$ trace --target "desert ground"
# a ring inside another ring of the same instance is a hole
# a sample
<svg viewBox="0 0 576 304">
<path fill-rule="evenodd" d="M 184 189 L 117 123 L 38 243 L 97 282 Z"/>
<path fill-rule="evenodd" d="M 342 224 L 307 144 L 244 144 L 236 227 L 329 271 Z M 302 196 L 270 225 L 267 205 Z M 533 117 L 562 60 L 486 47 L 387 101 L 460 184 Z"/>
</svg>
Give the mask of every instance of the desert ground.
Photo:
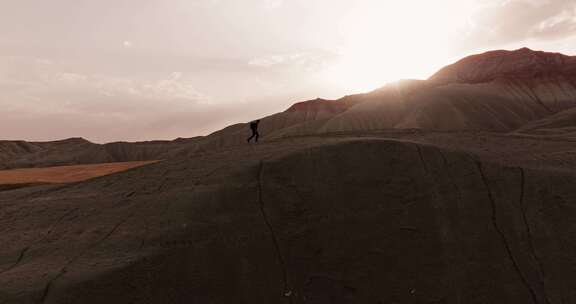
<svg viewBox="0 0 576 304">
<path fill-rule="evenodd" d="M 127 170 L 149 164 L 156 161 L 142 161 L 140 162 L 128 162 L 110 163 L 87 165 L 77 165 L 37 168 L 32 168 L 5 170 L 0 170 L 0 189 L 13 189 L 35 185 L 58 184 L 78 182 Z"/>
</svg>

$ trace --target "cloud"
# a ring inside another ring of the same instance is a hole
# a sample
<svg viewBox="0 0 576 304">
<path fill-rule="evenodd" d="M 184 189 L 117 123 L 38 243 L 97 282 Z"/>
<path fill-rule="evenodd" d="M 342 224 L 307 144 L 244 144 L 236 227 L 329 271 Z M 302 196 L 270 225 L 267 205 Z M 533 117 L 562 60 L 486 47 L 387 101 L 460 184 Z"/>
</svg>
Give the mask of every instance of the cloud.
<svg viewBox="0 0 576 304">
<path fill-rule="evenodd" d="M 543 40 L 566 39 L 576 34 L 576 3 L 572 1 L 558 0 L 493 0 L 485 3 L 477 13 L 470 19 L 472 27 L 467 36 L 461 44 L 462 48 L 500 48 L 504 45 L 526 42 L 528 40 Z"/>
<path fill-rule="evenodd" d="M 202 69 L 199 73 L 176 71 L 145 72 L 121 76 L 103 72 L 83 72 L 79 69 L 68 70 L 75 65 L 48 59 L 17 56 L 11 57 L 0 57 L 0 103 L 2 123 L 0 139 L 52 140 L 80 136 L 96 142 L 107 142 L 121 140 L 135 141 L 140 140 L 167 139 L 208 134 L 227 125 L 252 119 L 276 111 L 309 94 L 295 93 L 291 87 L 278 87 L 278 78 L 270 77 L 267 71 L 239 74 L 235 67 L 228 75 L 219 70 L 212 74 Z M 220 95 L 216 96 L 211 93 L 220 91 Z M 203 89 L 213 88 L 209 93 Z M 244 75 L 239 80 L 238 75 Z"/>
<path fill-rule="evenodd" d="M 539 23 L 536 27 L 532 28 L 529 34 L 530 36 L 539 38 L 544 39 L 559 39 L 576 34 L 576 4 L 572 9 L 568 9 L 561 12 L 555 16 L 549 18 Z"/>
<path fill-rule="evenodd" d="M 284 54 L 278 54 L 260 57 L 249 60 L 248 65 L 260 68 L 277 69 L 287 68 L 294 69 L 299 69 L 305 72 L 315 72 L 320 71 L 335 61 L 338 56 L 338 54 L 322 50 L 309 50 L 311 51 L 306 51 Z"/>
<path fill-rule="evenodd" d="M 4 62 L 19 61 L 28 65 L 25 73 L 19 73 L 17 69 L 10 71 L 6 69 L 0 72 L 0 106 L 3 110 L 3 127 L 0 131 L 0 138 L 39 138 L 35 135 L 52 129 L 54 136 L 84 136 L 97 141 L 107 141 L 121 139 L 149 139 L 152 134 L 165 138 L 178 136 L 168 131 L 178 129 L 182 136 L 198 134 L 198 129 L 207 132 L 202 125 L 202 117 L 206 112 L 221 111 L 225 106 L 214 104 L 212 97 L 199 91 L 181 72 L 174 72 L 161 78 L 142 80 L 94 74 L 84 74 L 73 72 L 60 72 L 58 67 L 45 66 L 44 60 L 26 60 L 22 58 L 2 58 Z M 166 125 L 152 132 L 148 126 L 159 126 L 159 120 Z M 83 134 L 75 134 L 79 130 L 84 130 Z M 187 122 L 180 117 L 189 117 Z"/>
<path fill-rule="evenodd" d="M 280 7 L 284 4 L 284 0 L 263 0 L 264 6 L 266 8 L 271 9 L 275 9 Z"/>
</svg>

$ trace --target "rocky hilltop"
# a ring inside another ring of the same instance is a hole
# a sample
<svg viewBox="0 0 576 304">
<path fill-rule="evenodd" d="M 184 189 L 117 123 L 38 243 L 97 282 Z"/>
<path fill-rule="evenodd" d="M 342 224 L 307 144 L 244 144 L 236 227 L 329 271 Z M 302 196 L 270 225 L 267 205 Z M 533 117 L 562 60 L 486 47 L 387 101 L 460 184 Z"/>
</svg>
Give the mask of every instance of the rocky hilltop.
<svg viewBox="0 0 576 304">
<path fill-rule="evenodd" d="M 429 79 L 442 83 L 480 83 L 491 82 L 499 79 L 531 81 L 540 81 L 547 78 L 558 79 L 562 79 L 566 81 L 573 81 L 576 73 L 576 58 L 558 53 L 554 53 L 538 51 L 534 51 L 528 48 L 524 48 L 514 51 L 508 51 L 504 50 L 492 51 L 486 53 L 467 57 L 457 62 L 442 69 Z"/>
<path fill-rule="evenodd" d="M 317 100 L 301 103 L 262 120 L 263 142 L 246 145 L 246 124 L 237 124 L 177 147 L 164 161 L 83 182 L 54 186 L 43 186 L 0 192 L 0 303 L 323 303 L 517 303 L 548 304 L 575 303 L 576 257 L 576 152 L 573 134 L 576 87 L 572 85 L 573 70 L 564 66 L 574 60 L 570 57 L 521 49 L 516 51 L 497 51 L 466 58 L 424 81 L 402 81 L 365 94 L 351 95 L 335 101 Z M 547 57 L 558 69 L 529 75 L 522 72 L 547 65 L 532 57 Z M 13 155 L 39 152 L 38 146 L 12 142 Z M 76 139 L 77 147 L 91 146 Z M 500 69 L 487 63 L 500 61 Z"/>
</svg>

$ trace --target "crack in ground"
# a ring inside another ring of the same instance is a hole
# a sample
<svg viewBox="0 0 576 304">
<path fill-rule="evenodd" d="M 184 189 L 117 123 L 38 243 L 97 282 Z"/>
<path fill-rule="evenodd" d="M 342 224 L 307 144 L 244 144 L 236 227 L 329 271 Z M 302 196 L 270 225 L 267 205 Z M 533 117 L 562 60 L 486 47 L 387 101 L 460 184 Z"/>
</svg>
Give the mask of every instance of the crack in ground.
<svg viewBox="0 0 576 304">
<path fill-rule="evenodd" d="M 23 248 L 20 252 L 17 259 L 12 265 L 1 271 L 0 270 L 0 274 L 2 274 L 11 270 L 15 268 L 20 264 L 24 257 L 26 253 L 30 248 L 30 246 L 26 246 L 28 247 Z"/>
<path fill-rule="evenodd" d="M 55 276 L 50 280 L 48 282 L 45 286 L 43 290 L 42 295 L 40 299 L 39 303 L 45 303 L 52 288 L 52 286 L 56 280 L 60 278 L 66 271 L 66 269 L 62 268 L 56 276 Z"/>
<path fill-rule="evenodd" d="M 41 297 L 39 303 L 45 303 L 52 287 L 58 279 L 59 279 L 67 272 L 69 267 L 82 257 L 89 251 L 97 247 L 104 242 L 116 232 L 119 228 L 122 225 L 126 222 L 133 216 L 138 212 L 135 211 L 129 215 L 115 225 L 104 237 L 99 240 L 88 246 L 77 255 L 68 261 L 60 270 L 58 274 L 48 281 L 45 287 Z"/>
<path fill-rule="evenodd" d="M 41 242 L 45 240 L 55 229 L 65 218 L 74 212 L 80 209 L 81 208 L 78 207 L 71 209 L 64 213 L 50 228 L 43 238 L 42 238 L 37 242 Z"/>
<path fill-rule="evenodd" d="M 40 243 L 47 239 L 49 236 L 53 231 L 63 220 L 65 218 L 69 215 L 75 211 L 79 209 L 80 208 L 74 208 L 66 212 L 61 216 L 52 224 L 47 232 L 39 239 L 33 241 L 33 243 Z M 0 270 L 0 275 L 5 273 L 17 267 L 21 263 L 25 256 L 27 252 L 27 251 L 31 249 L 33 245 L 29 245 L 24 248 L 20 251 L 19 255 L 15 263 L 7 268 L 1 271 Z"/>
<path fill-rule="evenodd" d="M 520 197 L 519 199 L 523 222 L 526 229 L 526 234 L 528 239 L 528 243 L 530 251 L 530 254 L 536 263 L 538 267 L 538 272 L 540 279 L 540 284 L 544 295 L 545 303 L 550 304 L 551 302 L 548 296 L 546 291 L 545 280 L 545 274 L 543 265 L 536 252 L 532 235 L 532 231 L 527 217 L 525 203 L 525 185 L 526 183 L 525 172 L 523 168 L 519 167 L 520 173 Z"/>
<path fill-rule="evenodd" d="M 291 292 L 289 288 L 288 279 L 288 273 L 286 267 L 286 263 L 281 253 L 281 251 L 277 236 L 269 219 L 265 211 L 265 207 L 263 199 L 263 174 L 264 162 L 260 160 L 258 168 L 258 198 L 260 210 L 264 221 L 270 233 L 271 238 L 272 238 L 279 264 L 280 264 L 282 273 L 284 290 L 283 295 L 287 298 L 289 303 L 293 302 L 290 294 Z"/>
<path fill-rule="evenodd" d="M 520 267 L 513 254 L 507 239 L 504 233 L 499 226 L 497 222 L 497 215 L 496 202 L 483 169 L 482 168 L 482 163 L 476 160 L 476 164 L 480 174 L 483 183 L 486 189 L 491 206 L 492 212 L 492 222 L 495 229 L 499 235 L 505 248 L 509 258 L 513 265 L 515 270 L 521 279 L 521 280 L 524 285 L 528 290 L 532 298 L 534 304 L 539 304 L 538 298 L 536 293 L 530 285 L 527 279 L 522 272 Z"/>
<path fill-rule="evenodd" d="M 437 149 L 437 150 L 443 161 L 446 174 L 456 193 L 456 200 L 458 205 L 456 206 L 462 206 L 464 205 L 463 200 L 463 195 L 461 190 L 458 186 L 455 180 L 450 171 L 450 167 L 447 159 L 444 153 L 439 149 Z M 459 290 L 457 296 L 456 303 L 461 303 L 462 299 L 461 290 Z M 460 243 L 460 238 L 456 237 Z M 461 246 L 460 248 L 457 248 L 461 250 Z"/>
<path fill-rule="evenodd" d="M 195 179 L 197 180 L 191 186 L 196 187 L 200 185 L 204 179 L 208 178 L 223 168 L 229 167 L 227 165 L 217 167 L 205 174 Z M 148 237 L 150 230 L 148 218 L 147 217 L 143 219 L 145 226 L 145 231 L 143 236 L 140 241 L 139 250 L 141 250 L 145 247 Z M 171 200 L 165 203 L 164 209 L 163 207 L 161 212 L 160 210 L 159 217 L 163 218 L 169 210 L 172 204 L 173 200 Z M 169 178 L 166 178 L 165 182 L 158 188 L 159 193 L 163 192 L 164 187 Z"/>
<path fill-rule="evenodd" d="M 84 255 L 86 251 L 95 248 L 111 236 L 121 225 L 138 212 L 142 207 L 141 207 L 118 224 L 102 239 L 84 250 L 80 255 L 73 258 L 68 262 L 54 278 L 49 281 L 45 287 L 41 300 L 42 304 L 46 299 L 53 283 L 64 274 L 69 266 L 78 258 Z M 36 243 L 40 243 L 47 239 L 58 225 L 69 215 L 78 210 L 80 208 L 73 208 L 66 212 L 52 224 L 48 231 L 39 239 L 33 242 Z M 33 245 L 30 245 L 22 249 L 17 260 L 14 264 L 4 270 L 0 271 L 0 275 L 17 267 L 21 262 L 23 260 L 26 253 Z M 167 182 L 166 178 L 164 178 L 157 188 L 158 191 L 161 191 Z M 129 198 L 138 193 L 134 190 L 124 197 Z M 163 173 L 163 178 L 169 172 L 167 171 Z M 69 185 L 55 189 L 59 190 Z"/>
<path fill-rule="evenodd" d="M 451 174 L 448 161 L 441 149 L 437 148 L 434 150 L 436 150 L 443 162 L 445 171 L 449 181 L 452 185 L 456 193 L 456 201 L 458 205 L 463 205 L 463 200 L 462 193 Z M 429 179 L 434 179 L 431 173 L 427 163 L 424 158 L 422 148 L 417 144 L 415 144 L 425 175 Z M 461 282 L 457 280 L 451 284 L 453 284 L 457 290 L 456 295 L 456 303 L 462 303 L 461 285 L 460 287 Z M 451 272 L 460 279 L 462 277 L 456 268 L 454 268 L 455 265 L 451 265 Z M 433 190 L 432 189 L 432 193 L 436 200 L 440 201 L 437 191 Z M 451 254 L 451 259 L 456 259 L 460 262 L 459 254 Z M 455 241 L 460 242 L 458 236 L 452 235 L 451 239 Z M 461 250 L 458 248 L 452 248 L 452 250 Z M 448 225 L 454 225 L 454 223 L 448 223 Z M 446 210 L 442 211 L 446 213 Z"/>
<path fill-rule="evenodd" d="M 415 144 L 415 146 L 416 148 L 420 159 L 424 170 L 426 174 L 429 174 L 429 170 L 425 161 L 423 155 L 421 147 L 417 144 Z"/>
<path fill-rule="evenodd" d="M 457 193 L 457 200 L 460 205 L 463 205 L 463 197 L 461 189 L 458 186 L 455 181 L 454 178 L 450 172 L 449 168 L 449 164 L 446 157 L 443 152 L 439 149 L 438 150 L 438 151 L 440 155 L 443 160 L 445 169 L 446 169 L 448 179 L 449 179 Z"/>
<path fill-rule="evenodd" d="M 164 187 L 168 184 L 169 178 L 167 177 L 169 173 L 174 170 L 168 169 L 163 172 L 162 176 L 162 180 L 157 187 L 155 191 L 144 193 L 147 194 L 151 194 L 155 193 L 160 194 L 164 191 Z M 147 217 L 144 217 L 143 220 L 145 228 L 144 227 L 144 232 L 143 236 L 140 241 L 140 244 L 138 248 L 141 251 L 144 247 L 148 238 L 149 233 L 150 229 L 149 225 L 150 225 Z M 130 196 L 131 196 L 137 193 L 132 191 Z"/>
<path fill-rule="evenodd" d="M 45 303 L 55 282 L 62 277 L 68 270 L 68 268 L 81 258 L 89 251 L 94 249 L 111 237 L 119 228 L 143 209 L 149 204 L 151 200 L 147 201 L 138 206 L 132 208 L 136 209 L 116 224 L 114 226 L 105 236 L 88 246 L 77 255 L 66 262 L 64 266 L 60 269 L 59 273 L 47 282 L 42 293 L 39 303 Z M 160 186 L 164 185 L 166 182 L 165 178 L 160 182 Z M 124 199 L 120 201 L 124 201 Z"/>
</svg>

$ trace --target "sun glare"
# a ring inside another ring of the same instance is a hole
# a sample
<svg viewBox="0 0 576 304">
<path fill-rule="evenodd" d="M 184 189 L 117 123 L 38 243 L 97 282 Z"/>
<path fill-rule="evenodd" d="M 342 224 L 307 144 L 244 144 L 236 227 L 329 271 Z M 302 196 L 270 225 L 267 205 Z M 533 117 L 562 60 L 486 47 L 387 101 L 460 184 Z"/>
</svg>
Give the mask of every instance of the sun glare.
<svg viewBox="0 0 576 304">
<path fill-rule="evenodd" d="M 340 31 L 346 43 L 338 50 L 339 62 L 326 71 L 326 78 L 339 87 L 358 92 L 374 89 L 388 82 L 408 78 L 424 79 L 440 67 L 453 59 L 454 46 L 458 44 L 458 39 L 471 28 L 470 18 L 477 8 L 476 0 L 442 0 L 434 1 L 412 0 L 397 1 L 381 0 L 359 1 L 357 6 L 340 24 Z"/>
</svg>

